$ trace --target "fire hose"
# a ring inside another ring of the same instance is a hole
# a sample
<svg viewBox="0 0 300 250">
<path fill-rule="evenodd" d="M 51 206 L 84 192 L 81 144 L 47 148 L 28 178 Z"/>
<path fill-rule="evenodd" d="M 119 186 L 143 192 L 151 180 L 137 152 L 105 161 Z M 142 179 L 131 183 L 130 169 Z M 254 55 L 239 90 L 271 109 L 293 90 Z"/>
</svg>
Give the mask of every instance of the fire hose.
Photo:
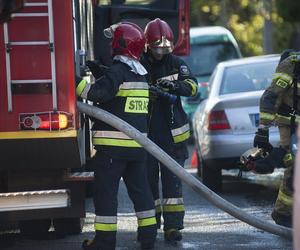
<svg viewBox="0 0 300 250">
<path fill-rule="evenodd" d="M 276 225 L 272 223 L 251 215 L 247 213 L 238 207 L 227 201 L 212 191 L 203 184 L 195 177 L 188 172 L 158 146 L 136 129 L 124 121 L 108 112 L 94 106 L 80 102 L 77 102 L 77 106 L 79 111 L 104 122 L 123 132 L 141 145 L 151 154 L 161 162 L 172 172 L 195 191 L 204 197 L 209 202 L 236 218 L 248 224 L 265 231 L 288 239 L 292 239 L 292 230 L 283 226 Z"/>
</svg>

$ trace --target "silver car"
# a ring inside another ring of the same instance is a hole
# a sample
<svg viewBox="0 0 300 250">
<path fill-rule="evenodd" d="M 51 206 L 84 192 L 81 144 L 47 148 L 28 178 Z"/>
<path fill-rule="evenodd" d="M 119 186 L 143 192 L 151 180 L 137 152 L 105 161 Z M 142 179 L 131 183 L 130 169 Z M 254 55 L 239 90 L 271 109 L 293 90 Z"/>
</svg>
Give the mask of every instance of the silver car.
<svg viewBox="0 0 300 250">
<path fill-rule="evenodd" d="M 198 107 L 193 118 L 193 125 L 195 141 L 198 157 L 198 175 L 202 177 L 202 180 L 205 185 L 216 191 L 220 191 L 222 186 L 222 169 L 229 169 L 236 168 L 241 154 L 253 147 L 253 141 L 259 120 L 259 104 L 260 98 L 266 88 L 271 84 L 272 76 L 279 61 L 279 55 L 267 55 L 238 59 L 220 63 L 216 67 L 210 79 L 209 85 L 210 87 L 208 98 L 201 103 Z M 278 146 L 279 138 L 279 133 L 276 127 L 270 128 L 270 141 L 274 146 Z"/>
</svg>

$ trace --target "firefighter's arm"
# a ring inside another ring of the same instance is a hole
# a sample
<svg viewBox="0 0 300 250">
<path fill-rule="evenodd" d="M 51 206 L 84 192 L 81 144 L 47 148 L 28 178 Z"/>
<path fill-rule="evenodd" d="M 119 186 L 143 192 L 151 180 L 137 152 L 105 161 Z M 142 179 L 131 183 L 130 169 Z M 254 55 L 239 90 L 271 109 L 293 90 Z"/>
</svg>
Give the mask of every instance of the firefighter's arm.
<svg viewBox="0 0 300 250">
<path fill-rule="evenodd" d="M 111 70 L 108 70 L 105 74 L 105 75 L 100 78 L 96 80 L 94 84 L 89 83 L 85 80 L 84 79 L 80 81 L 76 88 L 76 94 L 84 99 L 99 103 L 104 103 L 113 99 L 117 93 L 119 84 L 118 83 L 122 80 L 118 78 L 120 78 L 120 74 L 117 74 Z"/>
<path fill-rule="evenodd" d="M 264 92 L 260 100 L 260 125 L 263 126 L 270 127 L 274 121 L 277 110 L 281 103 L 282 98 L 292 86 L 293 80 L 294 63 L 292 61 L 290 57 L 280 63 L 277 67 L 276 72 L 273 76 L 272 82 L 270 87 Z"/>
<path fill-rule="evenodd" d="M 192 74 L 190 70 L 184 61 L 180 60 L 179 67 L 179 72 L 178 79 L 179 80 L 175 81 L 175 89 L 170 93 L 180 96 L 194 96 L 197 94 L 198 88 L 197 80 L 196 79 Z"/>
<path fill-rule="evenodd" d="M 194 96 L 197 94 L 198 88 L 197 81 L 193 76 L 190 71 L 187 65 L 179 58 L 174 58 L 175 62 L 175 66 L 178 70 L 178 75 L 177 80 L 170 80 L 163 78 L 158 80 L 157 82 L 160 87 L 172 94 L 179 96 Z"/>
</svg>

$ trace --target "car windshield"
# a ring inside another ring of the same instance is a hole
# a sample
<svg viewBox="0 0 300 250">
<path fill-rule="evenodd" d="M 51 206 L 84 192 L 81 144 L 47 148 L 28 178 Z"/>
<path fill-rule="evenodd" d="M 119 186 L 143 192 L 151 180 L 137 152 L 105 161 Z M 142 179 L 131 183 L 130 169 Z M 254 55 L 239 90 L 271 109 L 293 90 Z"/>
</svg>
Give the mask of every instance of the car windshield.
<svg viewBox="0 0 300 250">
<path fill-rule="evenodd" d="M 265 90 L 271 83 L 273 74 L 278 63 L 278 61 L 274 61 L 260 62 L 242 65 L 229 67 L 225 68 L 221 86 L 220 90 L 220 94 L 228 94 L 242 92 Z"/>
<path fill-rule="evenodd" d="M 219 62 L 232 59 L 238 57 L 236 50 L 231 43 L 210 43 L 208 44 L 191 44 L 191 50 L 190 55 L 183 58 L 188 65 L 192 73 L 196 76 L 201 76 L 210 75 L 213 71 L 215 67 Z"/>
</svg>

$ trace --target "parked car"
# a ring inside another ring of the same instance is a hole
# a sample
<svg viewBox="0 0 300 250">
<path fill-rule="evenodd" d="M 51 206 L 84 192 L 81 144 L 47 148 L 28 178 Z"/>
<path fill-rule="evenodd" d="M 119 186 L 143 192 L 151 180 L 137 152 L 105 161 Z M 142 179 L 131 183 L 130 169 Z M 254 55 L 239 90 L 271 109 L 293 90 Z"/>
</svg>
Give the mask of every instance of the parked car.
<svg viewBox="0 0 300 250">
<path fill-rule="evenodd" d="M 215 191 L 221 190 L 222 182 L 222 169 L 229 169 L 236 168 L 241 154 L 253 147 L 253 140 L 259 121 L 259 100 L 264 90 L 271 84 L 272 76 L 279 61 L 279 55 L 266 55 L 233 60 L 225 62 L 219 63 L 214 71 L 209 84 L 211 88 L 207 99 L 202 102 L 197 109 L 193 118 L 194 137 L 198 155 L 198 175 L 202 177 L 203 183 Z M 274 146 L 278 146 L 279 138 L 279 133 L 277 128 L 273 127 L 270 130 L 270 141 Z"/>
<path fill-rule="evenodd" d="M 208 81 L 216 65 L 220 62 L 241 57 L 241 52 L 235 39 L 229 30 L 220 26 L 211 26 L 207 27 L 192 27 L 190 30 L 190 42 L 191 50 L 190 55 L 183 58 L 190 68 L 190 69 L 197 79 L 199 86 L 197 96 L 182 98 L 183 108 L 191 120 L 192 116 L 200 102 L 207 97 L 208 89 Z"/>
</svg>

